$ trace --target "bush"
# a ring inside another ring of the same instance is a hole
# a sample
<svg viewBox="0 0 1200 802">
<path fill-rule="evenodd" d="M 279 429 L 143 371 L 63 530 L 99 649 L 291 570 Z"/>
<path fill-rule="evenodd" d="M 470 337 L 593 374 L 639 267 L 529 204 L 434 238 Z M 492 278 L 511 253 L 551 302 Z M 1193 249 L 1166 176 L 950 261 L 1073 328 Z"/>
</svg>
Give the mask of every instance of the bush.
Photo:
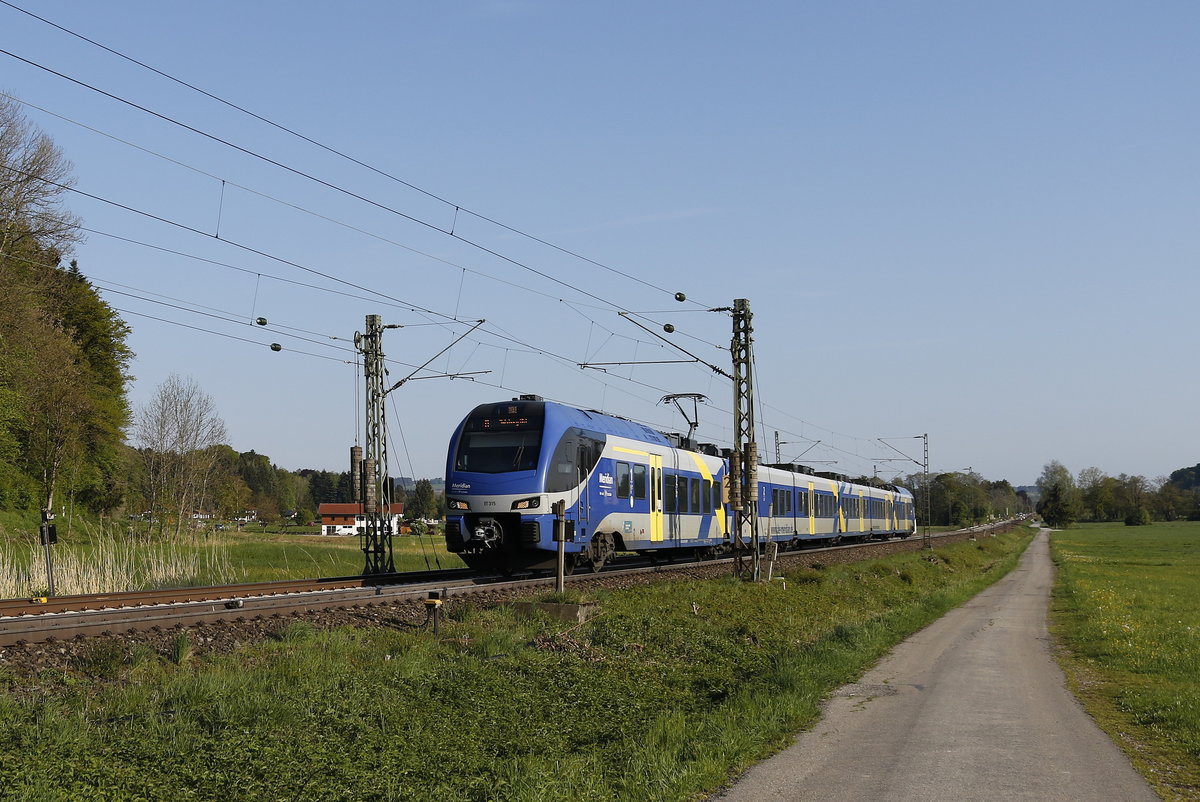
<svg viewBox="0 0 1200 802">
<path fill-rule="evenodd" d="M 1125 517 L 1125 526 L 1143 526 L 1152 524 L 1152 518 L 1149 511 L 1144 508 L 1139 508 Z"/>
</svg>

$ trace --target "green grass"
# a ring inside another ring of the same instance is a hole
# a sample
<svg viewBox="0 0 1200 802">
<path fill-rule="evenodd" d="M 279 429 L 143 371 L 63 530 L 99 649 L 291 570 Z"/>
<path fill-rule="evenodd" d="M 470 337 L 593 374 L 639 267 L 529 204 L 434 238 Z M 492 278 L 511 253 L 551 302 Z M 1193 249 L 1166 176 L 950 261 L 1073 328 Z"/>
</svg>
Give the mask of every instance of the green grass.
<svg viewBox="0 0 1200 802">
<path fill-rule="evenodd" d="M 1025 531 L 862 563 L 784 573 L 787 580 L 755 585 L 733 580 L 675 582 L 591 595 L 601 612 L 582 626 L 461 600 L 447 605 L 438 636 L 418 627 L 320 632 L 300 622 L 281 627 L 275 639 L 218 657 L 198 657 L 188 641 L 177 639 L 166 656 L 94 645 L 71 671 L 31 679 L 0 678 L 0 750 L 0 790 L 29 802 L 75 798 L 293 800 L 684 800 L 721 785 L 735 771 L 781 747 L 789 735 L 815 720 L 822 696 L 858 676 L 897 642 L 1007 573 L 1031 537 Z"/>
<path fill-rule="evenodd" d="M 279 579 L 358 575 L 362 572 L 364 560 L 357 537 L 326 537 L 318 535 L 259 533 L 243 531 L 218 533 L 220 541 L 229 552 L 232 563 L 243 570 L 248 581 L 266 581 Z M 458 557 L 447 552 L 444 537 L 430 536 L 421 537 L 405 536 L 393 538 L 393 556 L 397 571 L 435 570 L 439 568 L 461 568 L 465 565 Z"/>
<path fill-rule="evenodd" d="M 1200 604 L 1200 522 L 1175 522 L 1132 528 L 1119 525 L 1088 525 L 1053 534 L 1052 549 L 1059 570 L 1053 609 L 1055 634 L 1067 648 L 1061 660 L 1072 686 L 1094 718 L 1126 752 L 1166 799 L 1194 799 L 1200 796 Z"/>
</svg>

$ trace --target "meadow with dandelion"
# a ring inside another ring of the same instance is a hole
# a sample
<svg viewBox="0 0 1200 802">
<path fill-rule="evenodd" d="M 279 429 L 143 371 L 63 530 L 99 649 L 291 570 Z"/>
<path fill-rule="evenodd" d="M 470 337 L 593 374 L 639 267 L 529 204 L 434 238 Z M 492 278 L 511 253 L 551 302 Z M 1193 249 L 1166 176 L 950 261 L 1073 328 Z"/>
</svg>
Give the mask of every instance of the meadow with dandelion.
<svg viewBox="0 0 1200 802">
<path fill-rule="evenodd" d="M 1195 799 L 1200 793 L 1200 522 L 1174 522 L 1134 528 L 1117 525 L 1088 525 L 1054 533 L 1051 546 L 1058 571 L 1052 614 L 1053 630 L 1061 645 L 1060 659 L 1071 686 L 1095 720 L 1122 747 L 1165 799 Z"/>
</svg>

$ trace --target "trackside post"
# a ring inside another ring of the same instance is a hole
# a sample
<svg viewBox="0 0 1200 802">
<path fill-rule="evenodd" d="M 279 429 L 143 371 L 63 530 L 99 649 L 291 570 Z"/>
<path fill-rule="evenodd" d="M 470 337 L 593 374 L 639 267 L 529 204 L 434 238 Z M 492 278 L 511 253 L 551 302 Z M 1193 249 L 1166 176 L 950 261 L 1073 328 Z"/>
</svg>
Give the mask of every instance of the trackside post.
<svg viewBox="0 0 1200 802">
<path fill-rule="evenodd" d="M 556 567 L 556 592 L 562 594 L 565 589 L 565 501 L 561 500 L 553 503 L 552 508 L 555 517 L 554 522 L 554 539 L 556 543 L 557 556 Z"/>
<path fill-rule="evenodd" d="M 51 550 L 51 545 L 57 543 L 57 537 L 56 526 L 53 522 L 53 514 L 47 509 L 42 509 L 42 522 L 39 529 L 40 533 L 40 539 L 45 551 L 45 559 L 48 584 L 48 596 L 55 596 L 55 587 L 53 566 Z"/>
</svg>

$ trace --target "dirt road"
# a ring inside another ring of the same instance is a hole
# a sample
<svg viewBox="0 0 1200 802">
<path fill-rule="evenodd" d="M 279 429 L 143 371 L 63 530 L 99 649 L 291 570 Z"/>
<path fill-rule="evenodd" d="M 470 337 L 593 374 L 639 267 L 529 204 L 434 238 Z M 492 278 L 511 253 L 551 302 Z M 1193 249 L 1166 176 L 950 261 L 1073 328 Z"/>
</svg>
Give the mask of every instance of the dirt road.
<svg viewBox="0 0 1200 802">
<path fill-rule="evenodd" d="M 1010 575 L 906 641 L 859 682 L 839 689 L 814 729 L 801 735 L 792 747 L 751 769 L 730 789 L 714 798 L 727 802 L 762 802 L 766 800 L 835 800 L 861 802 L 872 800 L 1006 800 L 1150 801 L 1159 798 L 1065 688 L 1064 677 L 1050 655 L 1046 616 L 1052 578 L 1047 529 L 1041 531 Z"/>
</svg>

